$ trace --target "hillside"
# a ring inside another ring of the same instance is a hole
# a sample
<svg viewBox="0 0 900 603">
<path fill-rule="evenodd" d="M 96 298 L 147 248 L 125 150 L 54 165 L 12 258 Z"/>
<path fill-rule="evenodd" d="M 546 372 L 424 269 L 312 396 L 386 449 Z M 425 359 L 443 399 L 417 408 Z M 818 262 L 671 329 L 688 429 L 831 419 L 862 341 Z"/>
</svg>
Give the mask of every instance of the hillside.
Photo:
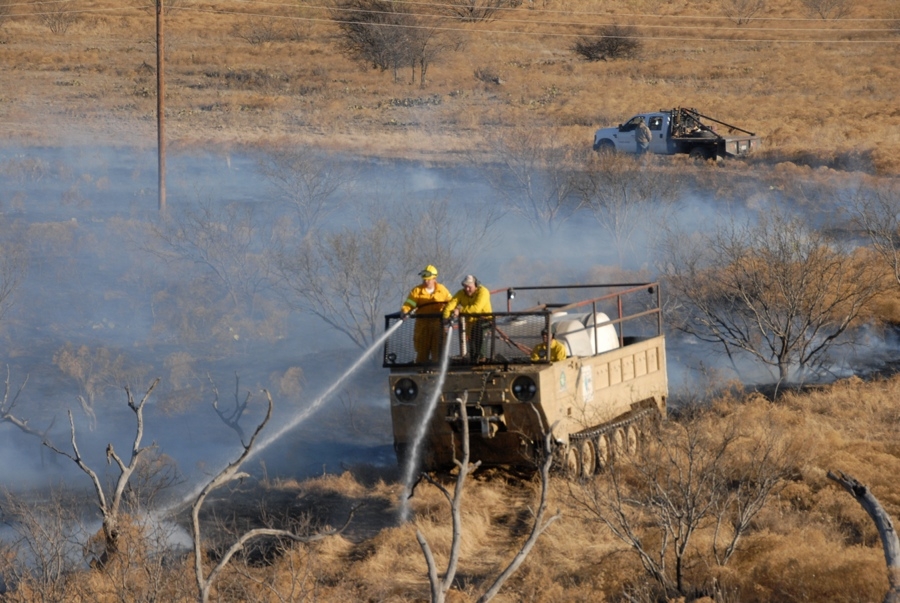
<svg viewBox="0 0 900 603">
<path fill-rule="evenodd" d="M 472 23 L 447 16 L 447 4 L 411 3 L 409 7 L 423 27 L 432 27 L 439 45 L 428 68 L 425 86 L 411 82 L 408 68 L 393 75 L 351 59 L 339 50 L 340 33 L 325 5 L 314 3 L 229 2 L 212 4 L 177 0 L 164 21 L 168 144 L 177 147 L 302 144 L 364 155 L 470 161 L 491 149 L 485 140 L 499 132 L 536 129 L 579 148 L 589 146 L 595 127 L 619 123 L 637 111 L 689 105 L 765 136 L 763 159 L 891 174 L 900 173 L 897 98 L 900 76 L 894 57 L 900 40 L 896 8 L 890 0 L 839 2 L 850 11 L 842 19 L 822 19 L 808 11 L 801 0 L 770 0 L 748 21 L 737 24 L 744 1 L 624 0 L 597 5 L 580 0 L 524 4 L 495 12 L 492 20 Z M 155 11 L 137 2 L 130 5 L 94 0 L 85 4 L 50 3 L 39 12 L 37 4 L 7 2 L 0 14 L 0 116 L 6 144 L 87 144 L 110 141 L 141 146 L 155 146 Z M 642 48 L 637 58 L 587 62 L 570 50 L 578 39 L 611 24 L 634 27 Z M 66 20 L 61 32 L 51 32 L 52 18 Z"/>
</svg>

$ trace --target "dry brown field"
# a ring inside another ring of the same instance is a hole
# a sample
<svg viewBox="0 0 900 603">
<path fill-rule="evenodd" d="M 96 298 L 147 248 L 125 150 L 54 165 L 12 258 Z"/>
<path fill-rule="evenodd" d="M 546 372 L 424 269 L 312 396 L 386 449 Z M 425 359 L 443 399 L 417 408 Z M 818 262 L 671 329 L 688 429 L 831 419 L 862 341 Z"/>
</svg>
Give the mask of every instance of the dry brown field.
<svg viewBox="0 0 900 603">
<path fill-rule="evenodd" d="M 177 0 L 164 23 L 167 139 L 175 147 L 273 144 L 305 144 L 353 153 L 443 161 L 485 150 L 484 136 L 493 131 L 519 127 L 538 128 L 577 147 L 590 145 L 595 128 L 619 123 L 635 112 L 687 105 L 765 136 L 764 159 L 889 174 L 900 174 L 900 114 L 896 102 L 900 86 L 898 10 L 892 0 L 846 1 L 851 10 L 845 18 L 824 20 L 810 15 L 799 0 L 769 0 L 751 22 L 738 25 L 727 16 L 729 1 L 669 0 L 618 0 L 600 5 L 582 0 L 547 0 L 500 11 L 492 21 L 467 24 L 441 15 L 443 4 L 413 3 L 422 20 L 454 39 L 459 47 L 439 53 L 430 67 L 424 87 L 403 71 L 399 78 L 350 60 L 337 49 L 338 31 L 324 2 L 234 2 L 208 3 Z M 137 1 L 127 3 L 92 0 L 66 6 L 74 20 L 63 33 L 53 33 L 36 13 L 52 11 L 58 3 L 7 2 L 7 17 L 0 17 L 0 124 L 6 144 L 155 144 L 156 31 L 154 10 Z M 636 27 L 643 48 L 638 58 L 591 62 L 580 59 L 570 50 L 578 38 L 611 23 Z M 496 75 L 499 83 L 475 75 Z"/>
<path fill-rule="evenodd" d="M 898 378 L 869 383 L 853 378 L 822 388 L 782 396 L 776 404 L 759 396 L 722 395 L 700 422 L 712 432 L 735 424 L 744 438 L 779 433 L 800 452 L 794 459 L 788 484 L 766 503 L 730 563 L 718 567 L 709 553 L 715 526 L 707 522 L 693 535 L 685 565 L 686 579 L 697 594 L 668 601 L 769 603 L 778 602 L 880 602 L 888 587 L 883 551 L 873 523 L 855 500 L 825 474 L 842 470 L 866 484 L 895 519 L 900 512 L 898 429 L 900 382 Z M 269 507 L 311 512 L 320 525 L 341 526 L 352 506 L 365 502 L 345 533 L 281 558 L 274 566 L 283 583 L 301 567 L 309 569 L 305 575 L 316 584 L 317 601 L 429 601 L 426 561 L 416 540 L 416 530 L 421 530 L 444 569 L 450 545 L 451 521 L 447 502 L 436 488 L 421 483 L 412 499 L 413 523 L 397 522 L 398 500 L 403 488 L 391 472 L 356 466 L 340 476 L 327 476 L 302 482 L 270 482 L 241 489 L 255 505 L 261 500 Z M 551 482 L 549 512 L 562 515 L 543 535 L 525 562 L 494 600 L 500 602 L 666 601 L 639 592 L 649 581 L 637 556 L 578 504 L 587 486 L 555 477 Z M 532 525 L 539 483 L 513 479 L 493 471 L 480 471 L 470 480 L 462 501 L 463 536 L 458 577 L 448 601 L 473 602 L 510 561 Z M 647 542 L 658 545 L 652 526 L 645 526 Z M 227 584 L 247 581 L 237 572 L 224 579 Z M 703 598 L 715 585 L 720 588 L 717 597 Z M 239 493 L 231 493 L 228 505 L 241 498 Z"/>
<path fill-rule="evenodd" d="M 179 0 L 166 16 L 167 139 L 171 148 L 249 148 L 273 145 L 302 145 L 368 156 L 443 162 L 489 160 L 490 135 L 530 127 L 577 147 L 589 148 L 595 128 L 619 123 L 637 111 L 688 105 L 764 136 L 765 146 L 756 158 L 734 169 L 736 180 L 754 181 L 754 166 L 770 164 L 772 181 L 788 190 L 809 167 L 900 176 L 900 15 L 895 0 L 854 1 L 849 15 L 836 21 L 810 17 L 799 0 L 768 0 L 756 20 L 740 25 L 725 16 L 724 2 L 700 0 L 529 1 L 482 24 L 434 19 L 460 42 L 458 50 L 442 53 L 429 68 L 426 85 L 358 64 L 339 53 L 326 5 L 311 0 L 293 3 Z M 842 470 L 869 486 L 893 518 L 900 518 L 900 378 L 865 383 L 856 378 L 768 401 L 759 395 L 721 394 L 705 419 L 711 432 L 735 423 L 748 437 L 770 428 L 800 446 L 787 485 L 765 504 L 729 565 L 716 565 L 708 553 L 714 526 L 703 524 L 685 567 L 689 584 L 718 593 L 717 603 L 880 602 L 889 584 L 881 544 L 869 516 L 825 473 Z M 74 6 L 78 17 L 64 33 L 53 33 L 39 18 L 37 4 L 11 2 L 9 14 L 0 14 L 0 144 L 11 146 L 117 144 L 151 147 L 156 144 L 155 21 L 153 11 L 141 3 L 87 0 Z M 420 529 L 444 564 L 451 538 L 447 503 L 435 488 L 422 484 L 412 502 L 414 523 L 396 521 L 401 488 L 396 472 L 359 466 L 343 474 L 302 482 L 266 482 L 246 493 L 275 512 L 310 512 L 315 524 L 338 525 L 355 503 L 366 502 L 344 535 L 296 548 L 263 565 L 228 569 L 215 596 L 226 601 L 292 600 L 405 602 L 430 600 L 426 566 L 414 532 Z M 575 503 L 580 485 L 554 477 L 549 511 L 561 514 L 495 600 L 502 602 L 646 601 L 639 586 L 649 581 L 636 555 Z M 462 502 L 464 534 L 460 570 L 450 601 L 473 601 L 513 556 L 526 535 L 539 484 L 483 471 L 472 479 Z M 577 37 L 609 23 L 632 25 L 640 32 L 643 49 L 638 58 L 586 63 L 570 50 Z M 116 601 L 115 575 L 86 571 L 77 588 L 86 601 Z M 186 562 L 169 570 L 190 592 L 192 567 Z M 882 300 L 881 313 L 895 320 L 900 311 L 894 298 Z M 437 5 L 419 2 L 417 10 L 433 14 Z"/>
</svg>

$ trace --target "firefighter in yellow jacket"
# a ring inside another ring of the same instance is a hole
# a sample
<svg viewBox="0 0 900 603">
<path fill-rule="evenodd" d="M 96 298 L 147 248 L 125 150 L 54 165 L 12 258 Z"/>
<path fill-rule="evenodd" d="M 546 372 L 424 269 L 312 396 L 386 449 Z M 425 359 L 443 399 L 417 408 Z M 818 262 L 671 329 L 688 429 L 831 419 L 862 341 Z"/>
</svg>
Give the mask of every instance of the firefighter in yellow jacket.
<svg viewBox="0 0 900 603">
<path fill-rule="evenodd" d="M 449 290 L 443 285 L 437 283 L 438 272 L 435 266 L 429 265 L 418 274 L 422 277 L 423 282 L 411 290 L 401 309 L 403 317 L 415 309 L 418 315 L 415 321 L 414 344 L 416 352 L 416 363 L 438 362 L 440 358 L 442 335 L 441 324 L 439 318 L 422 318 L 421 315 L 441 313 L 445 305 L 451 298 Z"/>
<path fill-rule="evenodd" d="M 489 290 L 484 286 L 472 275 L 467 275 L 461 283 L 463 288 L 456 292 L 443 309 L 443 316 L 445 320 L 462 315 L 485 314 L 490 314 L 492 310 Z M 469 353 L 472 361 L 475 362 L 485 355 L 482 349 L 484 332 L 490 325 L 490 316 L 472 317 L 466 321 L 466 336 L 469 342 Z"/>
<path fill-rule="evenodd" d="M 549 339 L 549 361 L 556 362 L 567 359 L 567 351 L 564 345 L 550 335 L 545 328 L 541 332 L 542 338 L 542 342 L 534 347 L 531 354 L 531 360 L 536 362 L 543 360 L 547 360 L 548 341 Z"/>
</svg>

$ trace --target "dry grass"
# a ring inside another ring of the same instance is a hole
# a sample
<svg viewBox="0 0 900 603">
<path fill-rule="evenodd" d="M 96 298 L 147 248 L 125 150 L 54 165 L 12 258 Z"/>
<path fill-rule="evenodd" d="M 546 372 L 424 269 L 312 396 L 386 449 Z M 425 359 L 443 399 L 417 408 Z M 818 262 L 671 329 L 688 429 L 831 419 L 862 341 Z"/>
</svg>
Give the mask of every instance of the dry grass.
<svg viewBox="0 0 900 603">
<path fill-rule="evenodd" d="M 712 536 L 710 524 L 696 531 L 685 569 L 687 582 L 701 589 L 717 582 L 727 601 L 747 603 L 879 601 L 888 587 L 882 549 L 875 527 L 852 497 L 825 476 L 828 470 L 842 470 L 865 482 L 895 519 L 900 516 L 898 421 L 900 417 L 900 377 L 870 384 L 855 378 L 803 392 L 789 392 L 775 403 L 760 396 L 721 395 L 701 418 L 707 430 L 715 433 L 734 421 L 751 438 L 777 430 L 799 451 L 792 479 L 759 513 L 728 566 L 717 566 L 708 552 Z M 412 522 L 404 524 L 397 521 L 401 487 L 394 472 L 370 467 L 357 467 L 340 475 L 324 476 L 302 482 L 284 481 L 243 486 L 221 503 L 247 520 L 262 500 L 271 518 L 286 512 L 294 518 L 308 515 L 311 529 L 342 524 L 350 508 L 363 502 L 346 533 L 314 544 L 273 551 L 266 563 L 235 563 L 222 578 L 218 591 L 222 601 L 279 600 L 262 586 L 265 581 L 282 594 L 303 587 L 320 601 L 428 601 L 429 593 L 425 562 L 415 536 L 417 528 L 425 535 L 441 568 L 446 563 L 451 537 L 449 512 L 445 498 L 432 486 L 420 483 L 412 500 Z M 502 603 L 526 601 L 622 601 L 623 592 L 638 592 L 649 583 L 636 555 L 573 501 L 580 485 L 553 478 L 549 509 L 563 514 L 540 539 L 531 554 L 495 600 Z M 539 484 L 513 479 L 498 471 L 477 471 L 464 493 L 462 511 L 463 537 L 459 571 L 449 601 L 474 602 L 517 551 L 530 529 Z M 140 577 L 126 582 L 133 593 L 157 587 L 171 600 L 191 600 L 191 567 L 187 560 L 166 564 L 165 582 L 154 585 Z M 106 601 L 124 592 L 116 582 L 134 564 L 72 577 L 82 600 Z M 150 560 L 137 532 L 128 541 L 128 561 Z M 656 537 L 651 526 L 643 526 L 645 542 L 652 547 Z"/>
<path fill-rule="evenodd" d="M 900 491 L 894 478 L 900 471 L 900 447 L 897 434 L 900 415 L 900 378 L 869 384 L 855 378 L 805 392 L 790 392 L 774 403 L 760 396 L 725 395 L 714 403 L 705 419 L 709 430 L 723 429 L 726 422 L 736 421 L 747 435 L 780 429 L 799 451 L 794 478 L 762 509 L 729 566 L 717 567 L 706 554 L 712 533 L 709 526 L 697 531 L 686 574 L 691 584 L 708 585 L 715 579 L 738 602 L 757 603 L 824 601 L 880 601 L 888 583 L 880 541 L 872 523 L 856 502 L 825 475 L 830 469 L 848 472 L 867 484 L 894 517 L 900 516 Z M 370 469 L 357 468 L 340 476 L 327 476 L 301 483 L 283 483 L 269 487 L 267 498 L 277 491 L 295 506 L 317 509 L 321 520 L 333 526 L 351 501 L 369 501 L 373 508 L 361 511 L 347 537 L 330 539 L 314 547 L 321 600 L 428 601 L 428 588 L 424 558 L 415 539 L 415 529 L 423 531 L 442 568 L 449 552 L 451 532 L 447 503 L 434 487 L 419 485 L 412 501 L 413 523 L 397 524 L 399 485 Z M 522 567 L 501 592 L 496 601 L 580 601 L 617 600 L 625 590 L 647 582 L 637 558 L 602 525 L 579 512 L 569 496 L 574 485 L 554 478 L 550 510 L 561 509 L 564 517 L 545 533 Z M 453 601 L 474 601 L 511 558 L 528 533 L 537 489 L 536 483 L 511 480 L 497 472 L 480 472 L 469 484 L 464 496 L 462 556 Z"/>
<path fill-rule="evenodd" d="M 316 5 L 179 4 L 169 13 L 166 24 L 168 134 L 173 145 L 244 144 L 291 141 L 368 154 L 450 159 L 479 144 L 486 129 L 530 125 L 586 147 L 596 126 L 619 123 L 635 111 L 682 105 L 694 106 L 767 137 L 763 155 L 769 159 L 900 174 L 900 115 L 894 105 L 900 78 L 892 57 L 899 39 L 891 28 L 891 1 L 856 2 L 850 17 L 882 21 L 807 20 L 801 4 L 791 0 L 769 1 L 762 20 L 738 27 L 722 17 L 722 4 L 679 0 L 673 2 L 622 0 L 598 5 L 583 0 L 526 4 L 487 23 L 463 24 L 450 20 L 436 21 L 465 43 L 460 51 L 444 53 L 430 68 L 426 88 L 409 83 L 406 71 L 396 83 L 389 74 L 367 69 L 339 54 L 334 43 L 335 29 Z M 55 36 L 19 6 L 0 29 L 0 70 L 5 84 L 0 95 L 0 118 L 11 141 L 27 143 L 68 143 L 95 139 L 154 143 L 155 81 L 154 19 L 151 11 L 95 0 L 66 33 Z M 577 37 L 612 21 L 637 27 L 645 37 L 640 58 L 592 63 L 580 60 L 570 50 Z M 477 79 L 478 71 L 498 74 L 501 84 Z M 421 99 L 440 98 L 440 104 L 421 104 Z"/>
</svg>

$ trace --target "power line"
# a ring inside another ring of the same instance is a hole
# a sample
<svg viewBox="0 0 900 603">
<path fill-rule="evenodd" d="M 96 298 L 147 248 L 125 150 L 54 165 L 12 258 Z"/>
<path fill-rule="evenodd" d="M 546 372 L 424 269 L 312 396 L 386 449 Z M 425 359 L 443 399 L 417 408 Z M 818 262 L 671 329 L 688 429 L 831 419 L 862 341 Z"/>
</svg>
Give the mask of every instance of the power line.
<svg viewBox="0 0 900 603">
<path fill-rule="evenodd" d="M 813 39 L 807 40 L 771 38 L 697 37 L 673 36 L 611 36 L 620 39 L 632 39 L 646 41 L 686 41 L 719 42 L 782 43 L 801 44 L 814 43 L 893 44 L 900 43 L 900 38 L 892 40 Z M 425 26 L 418 24 L 404 24 L 378 23 L 376 24 L 364 24 L 374 27 L 389 27 L 411 29 L 428 29 L 437 31 L 462 32 L 473 34 L 488 34 L 517 35 L 535 37 L 553 37 L 576 38 L 586 37 L 584 33 L 543 32 L 491 29 L 475 29 L 456 27 Z M 326 18 L 273 15 L 262 13 L 252 13 L 182 7 L 179 10 L 213 14 L 241 15 L 300 21 L 346 24 L 358 23 L 358 21 Z M 346 9 L 347 13 L 394 14 L 375 11 L 365 11 L 354 9 Z M 450 17 L 440 17 L 446 20 L 455 20 Z M 580 27 L 589 27 L 584 24 L 575 24 Z M 834 30 L 827 30 L 832 33 L 842 33 Z M 774 31 L 787 31 L 785 30 L 770 30 Z"/>
<path fill-rule="evenodd" d="M 626 18 L 630 19 L 724 21 L 734 22 L 734 18 L 726 15 L 667 15 L 643 13 L 614 13 L 610 12 L 539 9 L 531 12 L 541 15 L 550 14 L 568 15 L 574 17 L 592 16 L 615 19 Z M 266 0 L 231 0 L 238 4 L 269 6 L 293 10 L 308 9 L 329 11 L 340 10 L 340 6 L 308 5 L 299 6 L 294 3 L 273 2 Z M 422 2 L 415 0 L 392 0 L 392 4 L 416 6 L 447 10 L 469 8 L 469 5 L 431 2 Z M 747 17 L 742 20 L 748 23 L 756 21 L 765 22 L 799 22 L 820 23 L 828 21 L 817 17 Z M 868 32 L 886 31 L 885 29 L 829 28 L 752 28 L 756 31 L 815 31 Z M 863 18 L 845 18 L 829 20 L 834 24 L 849 22 L 895 23 L 900 24 L 900 17 L 867 17 Z M 30 2 L 6 4 L 7 7 L 35 6 L 59 4 L 71 4 L 74 0 L 34 0 Z M 520 7 L 477 7 L 472 7 L 475 11 L 484 9 L 492 12 L 513 11 L 522 12 Z M 636 27 L 679 28 L 689 29 L 708 26 L 676 26 L 633 23 Z M 62 13 L 76 13 L 117 10 L 122 7 L 58 11 Z M 578 24 L 566 22 L 523 20 L 510 20 L 504 19 L 503 22 L 512 22 L 550 24 Z M 189 10 L 198 11 L 209 10 L 182 6 L 169 6 L 169 10 Z M 230 11 L 222 9 L 211 11 L 223 14 L 243 14 L 239 11 Z M 738 26 L 726 28 L 740 31 L 748 29 Z M 283 15 L 269 15 L 273 17 L 286 17 Z M 132 10 L 142 10 L 139 6 Z M 447 14 L 448 18 L 455 18 Z"/>
<path fill-rule="evenodd" d="M 858 40 L 835 38 L 796 39 L 665 35 L 637 36 L 610 36 L 611 37 L 644 41 L 713 42 L 780 43 L 797 44 L 900 44 L 900 39 L 866 39 Z M 737 27 L 729 27 L 641 24 L 627 25 L 638 29 L 683 30 L 713 29 L 717 31 L 739 32 L 748 34 L 786 32 L 824 33 L 845 35 L 852 33 L 889 33 L 886 29 L 855 28 L 845 29 L 823 28 L 760 28 L 748 29 Z M 390 27 L 466 33 L 473 35 L 488 34 L 570 38 L 579 37 L 591 37 L 583 33 L 575 33 L 548 31 L 529 31 L 456 27 L 425 26 L 420 24 L 401 24 L 379 23 L 369 25 L 376 27 Z M 198 8 L 187 6 L 176 6 L 172 10 L 210 14 L 255 17 L 317 23 L 351 24 L 357 21 L 336 19 L 331 17 L 323 18 Z M 533 20 L 501 20 L 497 23 L 559 26 L 583 28 L 600 27 L 605 24 L 578 23 L 565 21 L 534 21 Z M 121 7 L 31 13 L 20 15 L 7 15 L 7 18 L 34 16 L 50 16 L 103 13 L 121 10 Z M 309 6 L 314 10 L 326 10 L 332 13 L 343 11 L 353 13 L 383 14 L 383 11 L 370 11 L 348 8 L 316 6 Z M 404 13 L 413 16 L 428 17 L 449 21 L 458 21 L 455 17 L 448 15 L 416 15 L 412 13 Z M 280 3 L 266 2 L 259 0 L 237 0 L 245 4 L 291 6 Z M 72 0 L 46 0 L 35 4 L 43 5 L 68 3 Z M 446 6 L 450 5 L 408 2 L 412 4 L 435 6 Z M 131 15 L 143 9 L 133 8 L 127 14 Z M 606 13 L 565 13 L 603 15 Z M 126 16 L 127 13 L 114 13 L 113 16 Z"/>
<path fill-rule="evenodd" d="M 640 13 L 624 13 L 620 14 L 607 12 L 541 9 L 532 11 L 536 14 L 563 14 L 577 16 L 597 16 L 619 18 L 674 19 L 697 20 L 720 20 L 733 21 L 733 18 L 726 15 L 667 15 Z M 427 2 L 422 2 L 415 0 L 392 0 L 392 4 L 403 4 L 450 9 L 467 8 L 469 5 Z M 816 17 L 748 17 L 746 21 L 781 21 L 820 22 L 824 20 Z M 290 8 L 295 10 L 299 7 L 295 4 L 272 2 L 265 0 L 232 0 L 241 4 L 256 4 Z M 856 21 L 870 22 L 868 21 L 892 23 L 900 21 L 900 18 L 841 18 L 841 22 Z M 520 7 L 486 7 L 493 11 L 521 11 Z M 301 8 L 320 8 L 329 9 L 330 7 L 305 5 Z M 477 10 L 482 7 L 472 7 Z"/>
</svg>

